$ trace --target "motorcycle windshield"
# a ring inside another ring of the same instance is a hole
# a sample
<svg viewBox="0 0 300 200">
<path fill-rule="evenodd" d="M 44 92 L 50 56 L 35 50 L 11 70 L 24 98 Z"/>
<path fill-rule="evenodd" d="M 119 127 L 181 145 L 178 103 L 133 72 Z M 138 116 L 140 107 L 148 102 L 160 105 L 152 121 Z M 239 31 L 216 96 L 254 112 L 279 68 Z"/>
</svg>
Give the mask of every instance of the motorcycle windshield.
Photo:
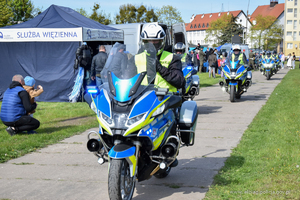
<svg viewBox="0 0 300 200">
<path fill-rule="evenodd" d="M 156 72 L 156 49 L 152 43 L 147 43 L 139 50 L 140 54 L 133 55 L 129 53 L 125 53 L 126 48 L 125 44 L 115 43 L 110 52 L 108 58 L 104 67 L 101 73 L 101 78 L 103 83 L 99 89 L 105 89 L 108 93 L 111 98 L 118 102 L 124 103 L 129 101 L 133 99 L 144 91 L 148 87 L 153 83 L 155 78 Z"/>
</svg>

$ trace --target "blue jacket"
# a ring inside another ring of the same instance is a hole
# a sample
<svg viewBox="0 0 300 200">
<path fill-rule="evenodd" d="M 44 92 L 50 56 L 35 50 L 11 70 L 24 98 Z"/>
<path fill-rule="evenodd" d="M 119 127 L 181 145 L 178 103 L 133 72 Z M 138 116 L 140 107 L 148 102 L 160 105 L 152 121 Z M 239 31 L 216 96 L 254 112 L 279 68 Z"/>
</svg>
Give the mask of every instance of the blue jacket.
<svg viewBox="0 0 300 200">
<path fill-rule="evenodd" d="M 30 104 L 29 96 L 27 92 L 22 86 L 20 83 L 13 81 L 9 88 L 4 93 L 2 102 L 1 111 L 0 116 L 1 114 L 1 120 L 4 122 L 14 122 L 18 120 L 22 116 L 26 115 L 26 112 L 30 112 L 36 108 L 36 103 L 32 104 Z"/>
</svg>

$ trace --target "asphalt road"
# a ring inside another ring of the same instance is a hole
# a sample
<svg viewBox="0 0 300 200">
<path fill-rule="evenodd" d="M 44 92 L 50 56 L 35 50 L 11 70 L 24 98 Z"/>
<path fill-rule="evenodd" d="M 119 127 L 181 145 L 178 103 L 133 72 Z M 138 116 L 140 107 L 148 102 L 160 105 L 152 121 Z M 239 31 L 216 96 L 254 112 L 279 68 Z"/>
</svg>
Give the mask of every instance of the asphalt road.
<svg viewBox="0 0 300 200">
<path fill-rule="evenodd" d="M 174 200 L 191 199 L 195 200 L 203 199 L 213 182 L 213 178 L 223 166 L 225 161 L 230 155 L 232 149 L 237 146 L 244 132 L 255 116 L 268 99 L 273 90 L 289 70 L 285 69 L 280 71 L 268 81 L 258 72 L 253 72 L 253 84 L 246 93 L 242 95 L 241 99 L 233 103 L 229 102 L 229 94 L 223 93 L 218 85 L 205 88 L 201 88 L 200 95 L 194 99 L 198 105 L 199 116 L 197 122 L 195 146 L 180 148 L 179 165 L 171 170 L 170 175 L 163 179 L 152 178 L 146 181 L 137 183 L 133 200 L 151 200 L 155 199 Z M 86 149 L 87 135 L 90 129 L 83 133 L 66 139 L 57 144 L 46 147 L 35 152 L 16 159 L 11 160 L 6 163 L 0 164 L 0 199 L 31 200 L 63 200 L 108 199 L 107 185 L 108 171 L 108 164 L 99 165 L 95 156 Z"/>
</svg>

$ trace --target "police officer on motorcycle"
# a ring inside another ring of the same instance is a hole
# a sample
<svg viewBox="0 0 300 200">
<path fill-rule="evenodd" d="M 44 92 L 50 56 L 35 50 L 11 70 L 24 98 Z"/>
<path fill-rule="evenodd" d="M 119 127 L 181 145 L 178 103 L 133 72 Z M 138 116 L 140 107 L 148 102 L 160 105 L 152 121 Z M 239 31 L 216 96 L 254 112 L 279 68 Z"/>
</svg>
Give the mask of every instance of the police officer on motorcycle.
<svg viewBox="0 0 300 200">
<path fill-rule="evenodd" d="M 241 52 L 241 49 L 239 44 L 235 44 L 234 46 L 233 44 L 232 50 L 233 48 L 233 53 L 231 55 L 229 59 L 233 61 L 241 60 L 240 61 L 239 63 L 246 66 L 248 65 L 247 59 L 245 54 Z"/>
<path fill-rule="evenodd" d="M 156 23 L 148 23 L 150 24 L 145 24 L 143 28 L 140 36 L 143 44 L 152 43 L 156 49 L 157 53 L 156 54 L 156 75 L 154 83 L 157 86 L 161 88 L 168 88 L 170 92 L 177 92 L 177 89 L 183 89 L 182 93 L 186 92 L 185 91 L 185 81 L 182 70 L 182 64 L 179 56 L 175 55 L 172 53 L 164 50 L 166 43 L 166 36 L 165 32 L 161 26 Z M 143 56 L 143 54 L 147 54 L 145 51 L 135 56 L 134 60 L 137 68 L 137 72 L 139 73 L 143 71 L 140 63 L 145 63 L 146 56 Z"/>
<path fill-rule="evenodd" d="M 174 47 L 175 51 L 176 54 L 181 57 L 182 67 L 186 66 L 191 65 L 192 61 L 191 63 L 191 59 L 190 55 L 185 52 L 185 48 L 186 48 L 185 44 L 181 42 L 177 42 L 179 43 L 176 43 Z"/>
</svg>

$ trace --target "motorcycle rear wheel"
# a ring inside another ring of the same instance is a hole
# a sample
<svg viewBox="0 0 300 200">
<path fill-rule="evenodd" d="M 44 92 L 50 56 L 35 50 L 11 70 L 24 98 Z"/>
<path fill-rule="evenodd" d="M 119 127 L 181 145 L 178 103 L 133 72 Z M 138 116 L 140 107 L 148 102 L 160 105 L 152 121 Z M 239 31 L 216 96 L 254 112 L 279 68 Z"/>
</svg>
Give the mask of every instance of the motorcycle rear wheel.
<svg viewBox="0 0 300 200">
<path fill-rule="evenodd" d="M 108 190 L 110 199 L 131 200 L 134 192 L 135 186 L 135 180 L 136 180 L 135 176 L 131 177 L 130 176 L 130 168 L 128 162 L 124 159 L 112 159 L 110 162 L 109 172 L 108 179 Z"/>
<path fill-rule="evenodd" d="M 236 89 L 235 85 L 230 85 L 230 101 L 233 102 L 235 101 L 235 87 Z"/>
</svg>

